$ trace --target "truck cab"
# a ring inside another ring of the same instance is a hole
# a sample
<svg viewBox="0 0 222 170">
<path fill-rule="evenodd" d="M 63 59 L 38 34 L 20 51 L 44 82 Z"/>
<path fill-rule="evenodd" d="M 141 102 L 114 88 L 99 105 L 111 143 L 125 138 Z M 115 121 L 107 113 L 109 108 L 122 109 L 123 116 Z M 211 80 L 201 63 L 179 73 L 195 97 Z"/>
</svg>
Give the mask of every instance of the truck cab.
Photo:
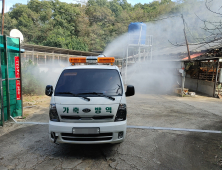
<svg viewBox="0 0 222 170">
<path fill-rule="evenodd" d="M 63 69 L 54 89 L 50 84 L 46 86 L 45 94 L 51 97 L 49 112 L 49 137 L 52 142 L 59 143 L 87 144 L 110 143 L 119 143 L 124 141 L 126 135 L 127 121 L 127 110 L 126 97 L 134 95 L 135 91 L 133 86 L 127 86 L 127 90 L 125 91 L 121 75 L 118 67 L 113 65 L 115 59 L 112 57 L 74 57 L 69 59 L 72 66 Z M 84 66 L 79 64 L 84 63 Z"/>
</svg>

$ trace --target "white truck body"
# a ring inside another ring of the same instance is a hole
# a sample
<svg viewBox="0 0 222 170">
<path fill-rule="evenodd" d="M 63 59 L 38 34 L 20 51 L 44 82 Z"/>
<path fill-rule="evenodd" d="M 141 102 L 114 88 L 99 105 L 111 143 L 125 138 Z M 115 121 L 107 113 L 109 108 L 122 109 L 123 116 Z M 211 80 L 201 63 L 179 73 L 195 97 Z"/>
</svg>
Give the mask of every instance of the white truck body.
<svg viewBox="0 0 222 170">
<path fill-rule="evenodd" d="M 68 67 L 63 70 L 88 70 L 98 70 L 104 72 L 105 69 L 108 74 L 110 70 L 117 70 L 121 84 L 122 94 L 117 96 L 112 96 L 115 100 L 102 96 L 90 95 L 89 96 L 85 95 L 90 101 L 86 100 L 80 96 L 67 96 L 68 94 L 64 95 L 66 96 L 55 95 L 55 91 L 57 87 L 55 87 L 51 96 L 50 107 L 56 107 L 57 112 L 59 121 L 49 120 L 49 137 L 52 142 L 64 143 L 81 144 L 88 144 L 111 143 L 119 143 L 124 141 L 126 134 L 127 120 L 116 121 L 117 112 L 120 106 L 126 106 L 126 99 L 124 86 L 122 78 L 119 70 L 117 66 L 105 65 L 79 65 L 77 66 L 72 66 Z M 71 73 L 75 76 L 76 72 Z M 57 81 L 57 86 L 59 86 Z"/>
</svg>

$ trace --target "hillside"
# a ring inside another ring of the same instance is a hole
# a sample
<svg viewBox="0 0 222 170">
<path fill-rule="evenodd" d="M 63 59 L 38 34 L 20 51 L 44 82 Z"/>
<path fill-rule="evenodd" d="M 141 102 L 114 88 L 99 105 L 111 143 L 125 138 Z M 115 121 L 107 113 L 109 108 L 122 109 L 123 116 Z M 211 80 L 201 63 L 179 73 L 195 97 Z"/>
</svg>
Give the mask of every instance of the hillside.
<svg viewBox="0 0 222 170">
<path fill-rule="evenodd" d="M 48 1 L 30 0 L 27 5 L 16 3 L 5 16 L 4 34 L 9 35 L 9 30 L 16 28 L 20 30 L 24 35 L 25 39 L 25 43 L 42 45 L 86 51 L 99 50 L 103 50 L 106 45 L 112 40 L 123 33 L 127 32 L 128 26 L 130 22 L 148 22 L 161 16 L 167 14 L 171 14 L 178 10 L 178 6 L 177 3 L 170 0 L 164 0 L 160 3 L 156 1 L 148 4 L 141 4 L 139 3 L 133 6 L 125 0 L 115 0 L 111 1 L 105 0 L 89 0 L 87 4 L 69 4 L 58 0 Z"/>
</svg>

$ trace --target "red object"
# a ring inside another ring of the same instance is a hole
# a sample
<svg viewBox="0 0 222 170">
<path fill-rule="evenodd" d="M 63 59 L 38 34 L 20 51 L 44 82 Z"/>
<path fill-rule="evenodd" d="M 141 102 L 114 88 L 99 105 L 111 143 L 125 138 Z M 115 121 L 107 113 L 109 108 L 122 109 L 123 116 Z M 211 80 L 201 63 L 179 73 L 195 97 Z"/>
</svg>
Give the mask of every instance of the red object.
<svg viewBox="0 0 222 170">
<path fill-rule="evenodd" d="M 16 80 L 16 98 L 17 100 L 21 100 L 21 89 L 20 80 Z"/>
<path fill-rule="evenodd" d="M 15 56 L 15 78 L 20 78 L 20 68 L 19 57 L 17 56 Z"/>
<path fill-rule="evenodd" d="M 205 54 L 203 53 L 195 53 L 197 54 L 190 55 L 191 60 L 192 59 L 200 56 L 201 55 Z M 188 57 L 186 57 L 181 60 L 188 60 Z"/>
</svg>

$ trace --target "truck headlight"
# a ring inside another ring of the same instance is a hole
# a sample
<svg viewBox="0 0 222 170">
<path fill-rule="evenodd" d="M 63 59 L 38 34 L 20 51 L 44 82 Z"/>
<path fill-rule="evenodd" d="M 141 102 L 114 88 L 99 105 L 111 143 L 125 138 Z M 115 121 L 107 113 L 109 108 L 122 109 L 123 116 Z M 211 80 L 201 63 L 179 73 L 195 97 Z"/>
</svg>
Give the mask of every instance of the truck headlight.
<svg viewBox="0 0 222 170">
<path fill-rule="evenodd" d="M 60 122 L 60 120 L 57 112 L 56 105 L 57 104 L 50 104 L 49 116 L 51 121 Z"/>
<path fill-rule="evenodd" d="M 126 120 L 127 111 L 126 104 L 119 104 L 119 106 L 115 119 L 115 121 L 122 121 Z"/>
</svg>

